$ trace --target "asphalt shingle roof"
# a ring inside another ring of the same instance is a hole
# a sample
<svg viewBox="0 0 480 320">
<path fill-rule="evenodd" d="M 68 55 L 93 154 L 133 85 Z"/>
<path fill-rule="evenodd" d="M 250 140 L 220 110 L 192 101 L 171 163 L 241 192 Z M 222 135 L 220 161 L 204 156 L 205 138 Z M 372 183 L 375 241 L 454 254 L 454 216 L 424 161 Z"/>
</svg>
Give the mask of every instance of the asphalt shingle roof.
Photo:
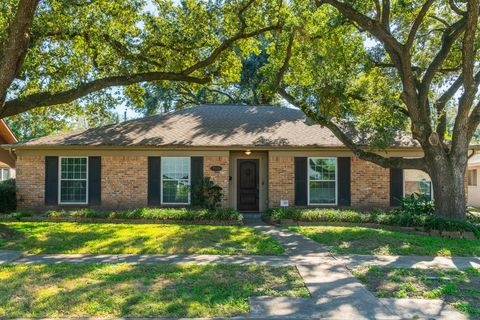
<svg viewBox="0 0 480 320">
<path fill-rule="evenodd" d="M 204 105 L 170 113 L 157 115 L 128 121 L 113 125 L 74 132 L 43 137 L 19 144 L 19 146 L 56 146 L 60 145 L 75 146 L 81 145 L 90 146 L 200 146 L 216 147 L 237 146 L 287 146 L 306 147 L 310 146 L 331 147 L 342 147 L 343 145 L 328 129 L 317 124 L 312 124 L 300 110 L 270 106 L 210 105 Z M 403 142 L 398 145 L 408 146 L 412 144 L 407 142 Z"/>
</svg>

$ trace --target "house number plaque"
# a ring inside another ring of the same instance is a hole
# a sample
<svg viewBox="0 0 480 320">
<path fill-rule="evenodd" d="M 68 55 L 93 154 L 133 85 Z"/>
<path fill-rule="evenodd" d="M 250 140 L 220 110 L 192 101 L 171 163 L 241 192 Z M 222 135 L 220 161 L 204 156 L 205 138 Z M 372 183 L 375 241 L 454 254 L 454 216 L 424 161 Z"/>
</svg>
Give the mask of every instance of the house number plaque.
<svg viewBox="0 0 480 320">
<path fill-rule="evenodd" d="M 210 167 L 211 170 L 215 172 L 218 172 L 222 170 L 222 167 L 220 166 L 214 166 Z"/>
</svg>

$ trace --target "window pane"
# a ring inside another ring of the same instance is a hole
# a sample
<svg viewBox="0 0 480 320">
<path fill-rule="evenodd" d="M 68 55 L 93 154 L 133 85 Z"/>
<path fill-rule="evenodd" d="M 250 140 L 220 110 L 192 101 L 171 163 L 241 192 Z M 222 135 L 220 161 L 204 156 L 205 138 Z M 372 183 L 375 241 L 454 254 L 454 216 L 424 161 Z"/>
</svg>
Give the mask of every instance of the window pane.
<svg viewBox="0 0 480 320">
<path fill-rule="evenodd" d="M 188 184 L 188 180 L 165 180 L 161 183 L 163 183 L 163 197 L 162 202 L 167 203 L 188 203 L 189 188 Z"/>
<path fill-rule="evenodd" d="M 189 203 L 189 189 L 190 167 L 190 158 L 186 157 L 162 157 L 161 172 L 162 170 L 162 203 L 177 203 L 184 204 Z"/>
<path fill-rule="evenodd" d="M 87 158 L 61 158 L 61 172 L 60 179 L 61 177 L 60 188 L 60 202 L 65 203 L 86 203 L 87 199 Z"/>
<path fill-rule="evenodd" d="M 87 179 L 87 158 L 62 158 L 61 163 L 61 179 Z"/>
<path fill-rule="evenodd" d="M 3 168 L 1 169 L 0 170 L 0 180 L 3 181 L 8 180 L 10 177 L 10 170 L 8 169 Z"/>
<path fill-rule="evenodd" d="M 471 170 L 468 170 L 468 185 L 471 186 L 476 186 L 477 184 L 477 170 L 475 169 Z"/>
<path fill-rule="evenodd" d="M 432 187 L 431 180 L 428 174 L 424 172 L 419 170 L 408 169 L 404 170 L 405 184 L 405 196 L 409 196 L 415 193 L 422 194 L 429 199 L 432 199 Z"/>
<path fill-rule="evenodd" d="M 335 187 L 335 182 L 310 181 L 310 204 L 335 204 L 336 200 Z"/>
<path fill-rule="evenodd" d="M 336 170 L 336 159 L 329 159 L 309 158 L 309 176 L 310 180 L 334 181 L 335 181 L 336 177 L 335 178 Z"/>
<path fill-rule="evenodd" d="M 190 158 L 186 157 L 162 157 L 162 175 L 164 179 L 182 179 L 187 180 L 189 179 L 190 165 Z"/>
<path fill-rule="evenodd" d="M 73 203 L 77 202 L 82 203 L 86 202 L 86 195 L 87 187 L 86 189 L 87 182 L 78 180 L 79 181 L 73 180 L 62 180 L 61 183 L 61 188 L 60 192 L 61 196 L 61 202 L 66 203 Z"/>
</svg>

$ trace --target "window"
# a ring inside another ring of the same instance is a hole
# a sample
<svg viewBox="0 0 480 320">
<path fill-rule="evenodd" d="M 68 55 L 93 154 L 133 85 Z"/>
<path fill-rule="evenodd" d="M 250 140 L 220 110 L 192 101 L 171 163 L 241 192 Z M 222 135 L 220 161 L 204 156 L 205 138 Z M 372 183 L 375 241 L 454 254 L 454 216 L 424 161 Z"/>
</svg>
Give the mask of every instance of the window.
<svg viewBox="0 0 480 320">
<path fill-rule="evenodd" d="M 190 204 L 190 157 L 162 157 L 161 161 L 162 185 L 161 183 L 162 203 L 165 204 Z"/>
<path fill-rule="evenodd" d="M 336 179 L 337 175 L 337 158 L 308 158 L 308 203 L 311 205 L 336 205 L 337 203 L 336 191 L 337 187 L 337 183 Z"/>
<path fill-rule="evenodd" d="M 59 181 L 60 195 L 60 204 L 84 204 L 88 203 L 87 195 L 88 183 L 88 157 L 60 157 L 60 177 Z"/>
<path fill-rule="evenodd" d="M 477 186 L 477 169 L 470 169 L 472 170 L 468 170 L 468 185 L 471 186 Z"/>
<path fill-rule="evenodd" d="M 406 197 L 412 195 L 413 193 L 422 194 L 430 200 L 432 199 L 432 185 L 431 180 L 428 174 L 420 170 L 406 169 L 404 172 L 404 196 Z"/>
<path fill-rule="evenodd" d="M 1 168 L 0 171 L 0 181 L 2 181 L 9 180 L 10 178 L 10 169 L 8 168 Z"/>
</svg>

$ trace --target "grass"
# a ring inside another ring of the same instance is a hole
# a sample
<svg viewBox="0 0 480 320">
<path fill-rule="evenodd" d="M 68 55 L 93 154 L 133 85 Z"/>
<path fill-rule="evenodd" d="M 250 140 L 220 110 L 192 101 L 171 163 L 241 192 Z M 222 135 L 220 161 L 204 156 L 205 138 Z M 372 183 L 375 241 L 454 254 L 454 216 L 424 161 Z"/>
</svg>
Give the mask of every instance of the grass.
<svg viewBox="0 0 480 320">
<path fill-rule="evenodd" d="M 463 271 L 455 270 L 427 269 L 429 270 L 396 268 L 364 267 L 353 271 L 354 275 L 372 291 L 379 297 L 410 298 L 441 299 L 450 304 L 461 311 L 468 313 L 471 318 L 480 319 L 480 269 L 476 269 L 470 268 Z"/>
<path fill-rule="evenodd" d="M 106 224 L 84 223 L 28 222 L 9 222 L 4 224 L 10 230 L 9 237 L 0 238 L 0 249 L 18 250 L 28 253 L 80 253 L 103 254 L 222 254 L 235 255 L 239 254 L 254 255 L 275 255 L 283 253 L 284 249 L 276 240 L 251 228 L 234 226 L 208 226 L 167 224 L 169 225 L 153 224 Z"/>
<path fill-rule="evenodd" d="M 345 254 L 399 255 L 417 255 L 440 256 L 480 256 L 480 241 L 460 239 L 448 239 L 437 237 L 414 235 L 397 232 L 378 229 L 373 229 L 361 227 L 341 227 L 319 226 L 308 226 L 304 227 L 289 227 L 288 229 L 299 233 L 327 246 L 331 246 L 330 251 L 334 253 Z"/>
<path fill-rule="evenodd" d="M 258 295 L 307 297 L 309 293 L 305 287 L 302 279 L 294 267 L 245 266 L 212 264 L 208 265 L 136 265 L 126 264 L 42 265 L 10 265 L 0 266 L 0 318 L 34 317 L 192 317 L 233 316 L 249 312 L 248 297 Z"/>
</svg>

